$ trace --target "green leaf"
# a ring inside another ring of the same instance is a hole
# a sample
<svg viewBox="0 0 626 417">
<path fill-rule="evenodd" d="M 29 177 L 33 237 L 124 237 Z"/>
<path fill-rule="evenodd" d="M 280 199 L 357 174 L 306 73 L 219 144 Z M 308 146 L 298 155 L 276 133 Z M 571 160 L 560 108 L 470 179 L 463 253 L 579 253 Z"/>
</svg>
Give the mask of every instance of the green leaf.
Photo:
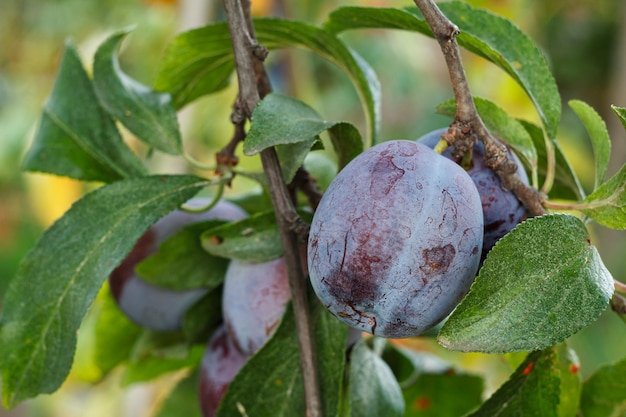
<svg viewBox="0 0 626 417">
<path fill-rule="evenodd" d="M 185 313 L 183 320 L 183 332 L 188 343 L 206 343 L 214 331 L 222 321 L 222 287 L 220 286 L 209 292 L 205 296 L 190 307 Z"/>
<path fill-rule="evenodd" d="M 576 416 L 579 409 L 582 386 L 582 379 L 580 371 L 580 363 L 576 354 L 573 350 L 568 347 L 566 343 L 557 345 L 556 350 L 558 357 L 558 366 L 560 378 L 560 398 L 558 408 L 558 417 L 569 417 Z"/>
<path fill-rule="evenodd" d="M 202 413 L 199 405 L 198 392 L 198 381 L 199 377 L 197 371 L 181 380 L 167 397 L 155 417 L 178 417 L 182 416 L 189 417 L 202 417 Z"/>
<path fill-rule="evenodd" d="M 400 387 L 393 373 L 389 367 L 378 355 L 368 348 L 364 340 L 360 340 L 354 346 L 351 351 L 349 367 L 349 395 L 351 416 L 358 417 L 373 417 L 382 416 L 391 417 L 404 415 L 405 404 Z"/>
<path fill-rule="evenodd" d="M 66 377 L 71 366 L 76 342 L 76 331 L 105 279 L 130 251 L 136 241 L 153 223 L 189 199 L 203 187 L 209 185 L 209 181 L 193 176 L 151 176 L 119 181 L 99 188 L 83 197 L 41 236 L 36 245 L 23 260 L 3 302 L 3 325 L 0 335 L 0 357 L 3 382 L 3 402 L 9 408 L 21 400 L 43 393 L 50 393 L 56 390 Z"/>
<path fill-rule="evenodd" d="M 458 44 L 468 50 L 487 59 L 503 69 L 524 89 L 536 107 L 550 138 L 555 138 L 561 114 L 561 103 L 556 83 L 545 58 L 541 51 L 532 40 L 509 21 L 486 10 L 474 8 L 465 2 L 454 1 L 437 3 L 440 9 L 461 31 L 457 38 Z M 332 12 L 324 27 L 330 31 L 336 33 L 350 29 L 373 28 L 384 28 L 414 31 L 433 37 L 432 32 L 418 9 L 414 7 L 402 9 L 355 7 L 343 7 Z"/>
<path fill-rule="evenodd" d="M 536 178 L 537 172 L 538 155 L 533 141 L 528 132 L 520 122 L 512 117 L 501 107 L 487 99 L 474 97 L 474 101 L 478 112 L 481 118 L 489 130 L 497 137 L 516 151 L 518 155 L 522 156 L 526 163 L 531 168 L 532 178 Z M 438 105 L 436 109 L 438 113 L 454 117 L 456 110 L 456 101 L 452 99 Z"/>
<path fill-rule="evenodd" d="M 527 358 L 517 369 L 514 374 L 475 412 L 467 417 L 490 417 L 497 416 L 501 417 L 516 416 L 540 416 L 545 417 L 558 416 L 557 409 L 559 401 L 559 392 L 560 384 L 557 365 L 557 357 L 554 347 L 543 351 L 539 351 L 529 354 Z"/>
<path fill-rule="evenodd" d="M 168 91 L 173 95 L 175 108 L 179 108 L 203 95 L 214 93 L 227 85 L 234 67 L 231 43 L 226 23 L 218 23 L 178 35 L 167 48 L 156 84 L 157 90 Z M 379 130 L 381 97 L 379 82 L 373 69 L 358 54 L 351 50 L 337 37 L 320 28 L 301 22 L 278 19 L 255 19 L 254 24 L 257 37 L 260 43 L 271 50 L 297 47 L 309 50 L 335 64 L 347 74 L 353 83 L 360 98 L 365 113 L 368 129 L 368 144 L 374 143 Z"/>
<path fill-rule="evenodd" d="M 335 125 L 328 129 L 328 132 L 334 148 L 338 157 L 337 169 L 340 170 L 344 167 L 356 156 L 363 152 L 363 142 L 360 134 L 357 128 L 349 123 L 343 122 Z"/>
<path fill-rule="evenodd" d="M 212 255 L 252 262 L 264 262 L 281 257 L 284 253 L 274 212 L 270 211 L 265 211 L 253 215 L 243 220 L 226 224 L 206 231 L 201 235 L 202 245 L 205 250 Z M 297 211 L 306 221 L 310 221 L 312 216 L 310 212 Z"/>
<path fill-rule="evenodd" d="M 253 356 L 246 363 L 231 383 L 218 409 L 217 417 L 240 417 L 244 415 L 259 417 L 282 417 L 303 416 L 305 408 L 297 338 L 293 310 L 290 303 L 281 323 L 273 337 Z M 322 416 L 336 416 L 338 409 L 339 395 L 344 374 L 347 328 L 326 310 L 321 304 L 311 297 L 311 323 L 314 323 L 314 337 L 317 355 L 317 368 L 319 372 L 322 406 Z"/>
<path fill-rule="evenodd" d="M 243 146 L 244 154 L 253 155 L 265 149 L 275 146 L 280 161 L 284 179 L 286 183 L 291 182 L 297 171 L 303 164 L 305 159 L 315 142 L 319 140 L 319 134 L 328 130 L 342 163 L 347 163 L 363 149 L 362 139 L 357 129 L 349 123 L 343 122 L 330 122 L 325 120 L 313 109 L 303 102 L 280 94 L 273 93 L 266 96 L 255 108 L 252 117 L 252 123 Z"/>
<path fill-rule="evenodd" d="M 127 317 L 118 307 L 107 286 L 107 291 L 105 297 L 98 313 L 95 329 L 95 341 L 94 361 L 100 369 L 103 376 L 106 375 L 118 365 L 126 360 L 130 357 L 133 345 L 142 332 L 141 328 L 130 320 Z"/>
<path fill-rule="evenodd" d="M 620 107 L 614 105 L 610 105 L 612 109 L 618 117 L 625 129 L 626 129 L 626 108 Z"/>
<path fill-rule="evenodd" d="M 469 293 L 452 314 L 439 333 L 439 341 L 443 346 L 455 350 L 500 353 L 524 350 L 528 351 L 546 348 L 564 340 L 597 319 L 606 308 L 613 292 L 613 278 L 604 265 L 595 247 L 591 244 L 589 235 L 582 221 L 572 215 L 552 214 L 532 218 L 520 224 L 498 242 L 489 253 Z"/>
<path fill-rule="evenodd" d="M 251 125 L 243 145 L 243 153 L 249 156 L 257 154 L 265 149 L 278 145 L 294 144 L 302 142 L 306 143 L 309 150 L 318 135 L 337 123 L 325 121 L 316 111 L 301 101 L 275 93 L 271 93 L 264 98 L 255 108 L 252 115 Z"/>
<path fill-rule="evenodd" d="M 135 268 L 136 273 L 146 281 L 159 286 L 177 290 L 186 290 L 201 287 L 214 288 L 222 283 L 225 272 L 228 265 L 228 260 L 207 253 L 202 247 L 200 239 L 204 231 L 223 225 L 226 222 L 215 220 L 199 222 L 183 228 L 161 243 L 157 252 L 142 260 Z"/>
<path fill-rule="evenodd" d="M 31 171 L 40 171 L 83 180 L 109 182 L 129 177 L 145 175 L 145 169 L 141 162 L 124 143 L 113 121 L 99 104 L 93 86 L 84 69 L 77 52 L 68 42 L 52 92 L 45 105 L 34 140 L 23 162 L 23 169 Z"/>
<path fill-rule="evenodd" d="M 554 153 L 555 162 L 554 179 L 552 188 L 549 193 L 551 198 L 558 198 L 568 200 L 578 200 L 584 198 L 584 192 L 578 178 L 565 157 L 557 141 L 548 139 L 550 145 L 547 145 L 543 130 L 538 126 L 525 120 L 520 120 L 520 122 L 527 131 L 534 142 L 538 157 L 538 173 L 541 180 L 545 181 L 547 170 L 548 159 L 547 146 L 551 147 Z"/>
<path fill-rule="evenodd" d="M 599 187 L 583 201 L 578 209 L 601 225 L 611 228 L 621 230 L 626 229 L 626 164 L 616 174 Z"/>
<path fill-rule="evenodd" d="M 228 86 L 233 71 L 235 67 L 232 53 L 232 44 L 226 22 L 222 22 L 185 32 L 176 36 L 166 48 L 157 76 L 154 89 L 161 91 L 168 91 L 172 95 L 174 108 L 179 109 L 196 99 L 206 94 L 214 93 Z"/>
<path fill-rule="evenodd" d="M 336 163 L 327 154 L 319 152 L 310 152 L 305 159 L 303 166 L 307 171 L 321 191 L 325 191 L 333 180 L 337 173 L 338 168 Z"/>
<path fill-rule="evenodd" d="M 110 36 L 98 49 L 94 59 L 94 85 L 97 96 L 105 109 L 131 131 L 136 137 L 156 149 L 174 155 L 182 154 L 182 145 L 178 122 L 171 98 L 170 93 L 159 93 L 133 79 L 123 72 L 120 67 L 117 52 L 121 43 L 128 33 L 128 29 Z"/>
<path fill-rule="evenodd" d="M 621 417 L 626 414 L 626 377 L 626 358 L 614 364 L 604 366 L 597 370 L 588 380 L 584 382 L 581 399 L 581 409 L 583 417 L 601 417 L 610 416 Z"/>
<path fill-rule="evenodd" d="M 597 112 L 590 106 L 583 101 L 575 100 L 570 100 L 568 103 L 583 123 L 590 137 L 595 159 L 595 182 L 594 189 L 598 188 L 603 183 L 609 161 L 611 150 L 611 143 L 605 122 Z"/>
<path fill-rule="evenodd" d="M 276 152 L 280 163 L 283 179 L 287 185 L 291 183 L 297 172 L 303 165 L 304 161 L 315 143 L 320 143 L 318 138 L 312 138 L 314 139 L 292 144 L 280 145 L 276 146 Z"/>
<path fill-rule="evenodd" d="M 435 355 L 398 346 L 389 343 L 386 347 L 383 358 L 389 365 L 400 382 L 406 406 L 404 417 L 428 416 L 433 417 L 462 416 L 479 406 L 482 402 L 484 383 L 482 378 L 476 375 L 467 374 Z"/>
<path fill-rule="evenodd" d="M 168 373 L 185 369 L 195 368 L 199 366 L 205 349 L 204 345 L 194 345 L 190 346 L 182 340 L 182 336 L 178 333 L 164 333 L 145 330 L 133 348 L 133 352 L 130 360 L 127 364 L 122 380 L 124 386 L 139 382 L 149 381 Z"/>
</svg>

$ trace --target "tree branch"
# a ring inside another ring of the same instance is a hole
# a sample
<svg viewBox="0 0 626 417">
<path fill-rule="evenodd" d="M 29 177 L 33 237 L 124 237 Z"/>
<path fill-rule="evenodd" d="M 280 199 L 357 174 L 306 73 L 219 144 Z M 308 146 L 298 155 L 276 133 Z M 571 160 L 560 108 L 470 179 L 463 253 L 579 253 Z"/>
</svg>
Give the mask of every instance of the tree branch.
<svg viewBox="0 0 626 417">
<path fill-rule="evenodd" d="M 475 132 L 485 146 L 485 164 L 498 175 L 504 188 L 512 191 L 525 206 L 531 214 L 535 216 L 545 214 L 545 210 L 542 204 L 544 198 L 538 191 L 522 182 L 517 172 L 516 164 L 508 159 L 506 148 L 493 137 L 484 124 L 477 111 L 469 87 L 465 73 L 459 48 L 456 40 L 459 30 L 440 10 L 432 0 L 414 0 L 431 29 L 435 38 L 438 42 L 445 58 L 457 106 L 455 118 L 451 126 L 450 134 L 445 137 L 455 147 L 455 151 L 464 152 L 471 146 L 471 134 Z"/>
<path fill-rule="evenodd" d="M 307 417 L 321 417 L 321 404 L 314 346 L 308 306 L 306 280 L 300 259 L 298 236 L 295 230 L 301 221 L 290 198 L 289 193 L 283 179 L 277 155 L 272 147 L 261 152 L 261 158 L 275 212 L 284 250 L 298 335 L 300 354 L 300 361 L 303 377 Z M 250 0 L 224 0 L 224 6 L 233 46 L 239 88 L 238 105 L 249 120 L 253 110 L 263 96 L 272 90 L 264 70 L 262 62 L 267 52 L 256 40 L 250 14 Z"/>
</svg>

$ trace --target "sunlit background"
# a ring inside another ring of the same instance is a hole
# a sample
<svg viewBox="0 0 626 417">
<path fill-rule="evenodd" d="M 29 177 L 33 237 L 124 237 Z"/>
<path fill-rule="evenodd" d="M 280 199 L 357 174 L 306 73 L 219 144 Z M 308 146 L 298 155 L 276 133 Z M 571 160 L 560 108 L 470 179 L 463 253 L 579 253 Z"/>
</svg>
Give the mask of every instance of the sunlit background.
<svg viewBox="0 0 626 417">
<path fill-rule="evenodd" d="M 221 19 L 220 2 L 209 0 L 3 0 L 0 9 L 0 300 L 21 259 L 42 232 L 87 190 L 84 184 L 69 179 L 20 171 L 20 160 L 35 130 L 42 106 L 51 90 L 66 40 L 76 44 L 88 69 L 95 49 L 113 31 L 131 26 L 135 28 L 125 43 L 121 58 L 123 70 L 149 86 L 153 83 L 165 45 L 179 32 Z M 592 151 L 583 127 L 565 103 L 574 98 L 588 102 L 605 118 L 614 145 L 609 175 L 626 162 L 626 134 L 609 105 L 626 106 L 626 2 L 610 0 L 470 0 L 472 5 L 489 9 L 512 20 L 536 41 L 550 60 L 564 102 L 563 120 L 558 139 L 587 189 L 593 181 Z M 411 139 L 449 123 L 447 118 L 434 114 L 434 105 L 452 97 L 446 70 L 435 42 L 418 34 L 395 31 L 355 31 L 342 36 L 375 68 L 383 87 L 381 139 L 402 138 Z M 173 378 L 122 388 L 116 374 L 93 386 L 88 364 L 80 361 L 83 342 L 79 347 L 77 363 L 68 381 L 58 393 L 26 402 L 11 412 L 0 410 L 0 416 L 124 416 L 141 417 L 151 415 L 160 396 L 170 385 Z M 364 122 L 357 96 L 349 80 L 330 64 L 304 51 L 271 53 L 268 61 L 276 90 L 297 97 L 333 120 L 347 120 L 364 129 Z M 179 115 L 186 149 L 197 158 L 209 162 L 214 152 L 226 143 L 231 133 L 229 116 L 235 93 L 234 86 L 218 94 L 198 100 Z M 528 98 L 501 69 L 470 54 L 464 55 L 473 94 L 494 100 L 516 117 L 540 122 Z M 581 358 L 583 375 L 588 376 L 598 366 L 623 357 L 626 344 L 626 326 L 609 311 L 601 319 L 572 338 L 571 342 Z M 252 0 L 256 16 L 281 16 L 321 24 L 330 10 L 343 5 L 386 6 L 409 6 L 410 1 L 339 0 Z M 475 372 L 486 373 L 492 390 L 508 375 L 506 366 L 488 355 L 459 355 L 441 350 L 431 341 L 411 341 L 415 347 L 436 352 Z M 625 282 L 624 234 L 593 227 L 594 240 L 606 264 L 616 278 Z M 187 168 L 174 158 L 156 157 L 151 168 L 156 172 L 181 172 Z M 242 193 L 251 185 L 242 181 L 230 194 Z"/>
</svg>

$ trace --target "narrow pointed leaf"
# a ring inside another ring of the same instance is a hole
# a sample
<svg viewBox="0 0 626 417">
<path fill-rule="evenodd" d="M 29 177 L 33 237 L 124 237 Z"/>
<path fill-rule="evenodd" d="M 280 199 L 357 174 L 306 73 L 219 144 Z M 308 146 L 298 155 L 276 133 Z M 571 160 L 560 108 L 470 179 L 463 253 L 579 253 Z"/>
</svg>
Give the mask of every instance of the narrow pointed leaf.
<svg viewBox="0 0 626 417">
<path fill-rule="evenodd" d="M 584 102 L 577 100 L 572 100 L 568 103 L 583 123 L 590 137 L 594 154 L 595 164 L 595 182 L 594 189 L 598 188 L 603 183 L 608 165 L 611 152 L 611 144 L 606 124 L 599 114 L 590 106 Z"/>
<path fill-rule="evenodd" d="M 532 218 L 520 224 L 497 243 L 488 255 L 469 293 L 452 314 L 439 333 L 439 343 L 453 350 L 499 353 L 523 350 L 528 351 L 546 348 L 562 341 L 597 319 L 606 308 L 613 293 L 613 278 L 602 262 L 596 248 L 591 244 L 589 235 L 582 221 L 572 215 L 553 214 Z"/>
<path fill-rule="evenodd" d="M 458 44 L 468 50 L 487 59 L 503 69 L 524 89 L 535 105 L 550 138 L 555 137 L 561 114 L 561 104 L 557 86 L 544 56 L 541 51 L 531 39 L 509 21 L 486 10 L 475 8 L 464 2 L 453 1 L 437 3 L 440 9 L 461 31 L 457 38 Z M 330 31 L 336 33 L 350 29 L 369 28 L 384 28 L 414 31 L 433 37 L 432 32 L 418 9 L 414 7 L 402 9 L 356 7 L 343 7 L 332 12 L 325 26 Z"/>
<path fill-rule="evenodd" d="M 229 386 L 227 391 L 218 408 L 216 417 L 240 417 L 244 415 L 259 417 L 288 417 L 305 415 L 305 407 L 295 322 L 290 304 L 283 318 L 273 337 L 253 356 L 249 359 Z M 311 323 L 314 323 L 314 336 L 320 382 L 322 415 L 335 416 L 338 410 L 339 397 L 344 374 L 347 327 L 337 320 L 318 302 L 311 299 Z"/>
<path fill-rule="evenodd" d="M 24 170 L 45 172 L 83 180 L 109 182 L 129 177 L 145 175 L 145 169 L 141 162 L 124 143 L 113 121 L 99 104 L 91 81 L 88 77 L 73 46 L 68 42 L 51 95 L 45 104 L 34 141 L 26 155 L 23 165 Z"/>
<path fill-rule="evenodd" d="M 119 181 L 102 187 L 86 195 L 45 232 L 30 253 L 24 258 L 3 302 L 3 325 L 0 331 L 0 359 L 4 405 L 8 407 L 41 393 L 51 393 L 61 385 L 70 370 L 76 343 L 76 331 L 105 279 L 130 251 L 136 241 L 149 226 L 187 200 L 208 184 L 207 180 L 192 176 L 154 176 Z"/>
<path fill-rule="evenodd" d="M 626 411 L 626 377 L 626 358 L 614 364 L 604 366 L 597 370 L 588 380 L 584 382 L 581 400 L 581 406 L 582 416 L 589 417 L 623 416 Z"/>
<path fill-rule="evenodd" d="M 585 214 L 601 225 L 618 230 L 626 229 L 626 164 L 617 173 L 598 188 L 584 200 L 580 210 Z"/>
<path fill-rule="evenodd" d="M 488 417 L 497 416 L 502 417 L 529 416 L 558 417 L 557 407 L 559 402 L 559 392 L 560 384 L 558 372 L 558 359 L 554 348 L 550 348 L 544 351 L 539 351 L 529 354 L 527 358 L 517 369 L 514 374 L 475 412 L 467 417 Z"/>
<path fill-rule="evenodd" d="M 621 122 L 625 129 L 626 129 L 626 108 L 616 106 L 612 105 L 611 107 Z"/>
<path fill-rule="evenodd" d="M 176 156 L 182 153 L 181 138 L 176 113 L 172 105 L 170 94 L 157 92 L 133 79 L 121 70 L 117 54 L 121 43 L 129 32 L 125 31 L 116 33 L 106 40 L 99 48 L 94 59 L 94 84 L 97 95 L 105 109 L 125 126 L 139 139 L 156 149 Z"/>
<path fill-rule="evenodd" d="M 167 48 L 157 79 L 156 88 L 161 91 L 167 91 L 172 94 L 175 108 L 179 108 L 201 96 L 216 92 L 228 85 L 234 67 L 231 44 L 228 29 L 224 22 L 179 34 Z M 279 19 L 255 19 L 254 23 L 256 34 L 260 43 L 271 50 L 295 47 L 308 50 L 326 59 L 341 68 L 350 78 L 361 100 L 367 122 L 368 132 L 367 143 L 374 143 L 379 130 L 381 97 L 379 82 L 375 73 L 368 63 L 355 52 L 350 49 L 337 37 L 323 29 L 301 22 Z"/>
</svg>

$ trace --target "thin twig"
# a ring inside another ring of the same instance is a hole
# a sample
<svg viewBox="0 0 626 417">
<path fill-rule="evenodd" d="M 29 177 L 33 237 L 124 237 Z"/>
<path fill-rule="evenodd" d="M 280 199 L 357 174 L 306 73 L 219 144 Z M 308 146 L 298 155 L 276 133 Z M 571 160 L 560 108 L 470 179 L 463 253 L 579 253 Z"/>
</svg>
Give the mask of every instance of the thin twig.
<svg viewBox="0 0 626 417">
<path fill-rule="evenodd" d="M 300 361 L 303 377 L 307 417 L 321 417 L 321 402 L 314 346 L 308 306 L 306 280 L 304 275 L 298 248 L 298 235 L 295 230 L 301 221 L 290 198 L 283 178 L 277 155 L 273 147 L 261 152 L 261 158 L 275 212 L 284 250 L 298 335 L 300 354 Z M 250 16 L 250 0 L 224 0 L 224 6 L 233 46 L 239 89 L 238 104 L 248 119 L 263 96 L 271 91 L 271 87 L 265 74 L 262 62 L 267 52 L 256 40 Z"/>
<path fill-rule="evenodd" d="M 545 210 L 542 204 L 544 199 L 541 193 L 535 189 L 523 183 L 517 173 L 515 163 L 508 159 L 506 148 L 493 137 L 484 124 L 477 111 L 470 91 L 456 38 L 460 30 L 440 10 L 432 0 L 414 0 L 427 22 L 440 46 L 447 65 L 452 86 L 457 104 L 455 118 L 451 126 L 451 134 L 446 138 L 456 149 L 463 150 L 468 148 L 472 133 L 476 133 L 485 146 L 485 164 L 497 173 L 504 188 L 512 191 L 525 206 L 531 214 L 535 216 L 545 214 Z"/>
</svg>

